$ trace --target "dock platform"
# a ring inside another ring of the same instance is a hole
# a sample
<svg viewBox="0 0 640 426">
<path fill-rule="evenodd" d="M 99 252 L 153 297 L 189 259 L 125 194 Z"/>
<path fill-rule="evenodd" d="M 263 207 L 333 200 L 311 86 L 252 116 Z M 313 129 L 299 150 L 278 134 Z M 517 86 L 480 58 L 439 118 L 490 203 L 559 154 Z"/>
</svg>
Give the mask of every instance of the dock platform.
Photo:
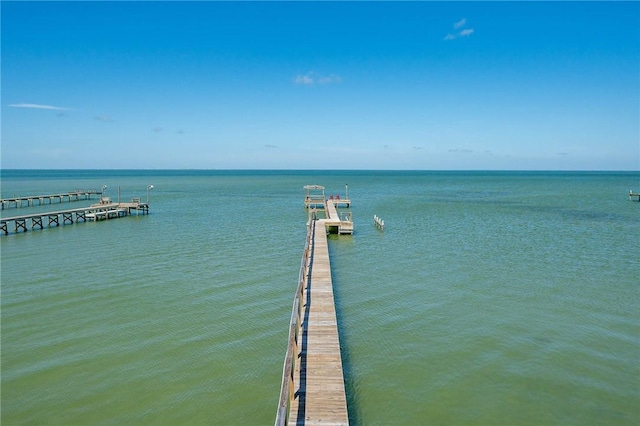
<svg viewBox="0 0 640 426">
<path fill-rule="evenodd" d="M 337 207 L 341 202 L 334 200 L 326 200 L 326 210 L 328 218 L 323 221 L 329 233 L 348 234 L 353 234 L 354 228 L 351 213 L 349 212 L 343 212 L 339 214 Z"/>
<path fill-rule="evenodd" d="M 351 201 L 346 193 L 342 199 L 339 195 L 330 195 L 327 200 L 325 193 L 325 187 L 320 185 L 308 185 L 303 188 L 306 190 L 304 206 L 309 209 L 324 210 L 326 217 L 325 223 L 328 232 L 340 234 L 353 234 L 354 227 L 350 211 L 344 212 L 338 212 L 337 208 L 344 207 L 349 208 L 351 205 Z"/>
</svg>

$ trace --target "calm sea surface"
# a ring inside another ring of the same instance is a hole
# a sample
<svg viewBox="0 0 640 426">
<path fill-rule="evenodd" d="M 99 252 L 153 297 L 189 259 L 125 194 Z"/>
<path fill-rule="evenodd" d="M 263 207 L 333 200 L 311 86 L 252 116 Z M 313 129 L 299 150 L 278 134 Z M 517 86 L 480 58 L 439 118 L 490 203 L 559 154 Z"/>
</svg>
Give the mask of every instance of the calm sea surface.
<svg viewBox="0 0 640 426">
<path fill-rule="evenodd" d="M 1 237 L 1 424 L 6 425 L 165 425 L 273 425 L 277 404 L 291 308 L 305 236 L 304 184 L 326 185 L 328 195 L 349 192 L 356 229 L 353 236 L 330 237 L 330 250 L 351 423 L 360 425 L 421 424 L 450 425 L 640 425 L 640 203 L 628 201 L 628 189 L 640 190 L 640 173 L 234 171 L 1 171 L 2 198 L 107 186 L 106 195 L 114 199 L 145 198 L 150 183 L 151 215 L 70 225 Z M 3 210 L 4 217 L 28 212 L 80 207 L 96 200 L 68 204 Z M 372 226 L 374 213 L 386 221 L 384 233 Z"/>
</svg>

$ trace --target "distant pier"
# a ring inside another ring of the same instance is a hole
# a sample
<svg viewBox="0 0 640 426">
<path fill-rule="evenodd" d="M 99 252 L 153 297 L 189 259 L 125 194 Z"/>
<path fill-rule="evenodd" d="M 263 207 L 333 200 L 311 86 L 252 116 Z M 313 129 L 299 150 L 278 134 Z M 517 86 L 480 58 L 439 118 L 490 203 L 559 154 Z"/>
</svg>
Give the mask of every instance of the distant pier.
<svg viewBox="0 0 640 426">
<path fill-rule="evenodd" d="M 629 198 L 630 202 L 631 200 L 632 202 L 634 198 L 638 199 L 636 201 L 640 202 L 640 193 L 634 193 L 631 189 L 629 192 Z"/>
<path fill-rule="evenodd" d="M 10 230 L 16 233 L 56 226 L 65 225 L 89 221 L 96 221 L 117 218 L 133 214 L 148 214 L 149 210 L 149 204 L 141 201 L 135 197 L 131 202 L 119 203 L 112 203 L 109 198 L 102 198 L 100 203 L 86 207 L 48 212 L 27 214 L 18 216 L 6 217 L 0 218 L 0 230 L 4 235 L 8 235 Z"/>
<path fill-rule="evenodd" d="M 30 207 L 36 205 L 53 204 L 57 201 L 59 203 L 86 200 L 90 200 L 93 195 L 101 195 L 101 191 L 94 189 L 90 190 L 79 190 L 63 193 L 43 195 L 13 197 L 0 200 L 1 208 L 3 210 L 10 208 L 17 208 L 26 207 Z"/>
</svg>

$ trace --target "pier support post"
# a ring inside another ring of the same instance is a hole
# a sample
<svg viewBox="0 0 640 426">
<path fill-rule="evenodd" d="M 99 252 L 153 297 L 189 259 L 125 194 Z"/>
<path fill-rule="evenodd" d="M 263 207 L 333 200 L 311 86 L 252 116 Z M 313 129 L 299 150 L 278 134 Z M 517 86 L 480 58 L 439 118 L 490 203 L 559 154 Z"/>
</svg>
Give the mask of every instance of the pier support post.
<svg viewBox="0 0 640 426">
<path fill-rule="evenodd" d="M 68 220 L 69 225 L 73 223 L 73 213 L 63 213 L 63 224 L 66 224 Z"/>
<path fill-rule="evenodd" d="M 26 220 L 27 219 L 15 219 L 15 230 L 16 234 L 19 230 L 19 229 L 23 229 L 25 233 L 26 231 L 27 233 Z"/>
<path fill-rule="evenodd" d="M 53 214 L 55 215 L 48 215 L 48 226 L 51 226 L 54 222 L 55 224 L 55 226 L 59 226 L 59 218 L 57 214 Z"/>
<path fill-rule="evenodd" d="M 42 229 L 43 229 L 42 217 L 33 217 L 32 220 L 32 224 L 31 228 L 33 229 L 37 226 L 39 226 L 41 230 Z"/>
</svg>

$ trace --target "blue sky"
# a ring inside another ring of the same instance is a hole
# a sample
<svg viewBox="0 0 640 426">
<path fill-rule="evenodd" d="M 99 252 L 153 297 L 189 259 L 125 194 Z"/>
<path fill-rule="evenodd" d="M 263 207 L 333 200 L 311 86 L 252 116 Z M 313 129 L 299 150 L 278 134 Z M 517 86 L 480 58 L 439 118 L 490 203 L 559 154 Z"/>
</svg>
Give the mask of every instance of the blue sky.
<svg viewBox="0 0 640 426">
<path fill-rule="evenodd" d="M 62 2 L 2 2 L 1 168 L 395 169 L 634 170 L 640 169 L 640 2 Z"/>
</svg>

